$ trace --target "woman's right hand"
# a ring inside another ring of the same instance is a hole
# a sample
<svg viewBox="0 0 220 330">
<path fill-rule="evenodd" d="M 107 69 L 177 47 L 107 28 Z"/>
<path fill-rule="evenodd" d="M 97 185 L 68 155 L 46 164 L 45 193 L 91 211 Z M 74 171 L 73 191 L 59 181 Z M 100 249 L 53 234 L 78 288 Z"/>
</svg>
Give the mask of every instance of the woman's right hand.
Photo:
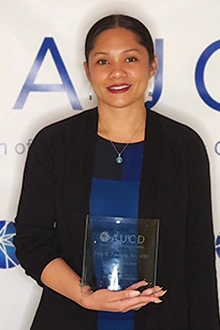
<svg viewBox="0 0 220 330">
<path fill-rule="evenodd" d="M 130 310 L 137 310 L 149 303 L 159 303 L 163 301 L 159 299 L 167 292 L 158 286 L 151 288 L 149 288 L 140 293 L 137 289 L 143 286 L 147 285 L 146 281 L 141 281 L 136 283 L 121 291 L 111 291 L 107 289 L 101 289 L 94 292 L 89 286 L 80 287 L 81 279 L 63 259 L 58 258 L 51 261 L 44 269 L 41 276 L 41 281 L 53 290 L 70 299 L 85 308 L 98 311 L 121 312 L 126 312 Z"/>
<path fill-rule="evenodd" d="M 125 290 L 115 292 L 107 289 L 101 289 L 94 292 L 88 287 L 83 287 L 81 299 L 78 303 L 84 308 L 99 311 L 120 312 L 124 313 L 130 310 L 137 310 L 149 303 L 159 303 L 163 302 L 159 298 L 167 292 L 163 290 L 158 286 L 154 286 L 156 287 L 146 289 L 145 291 L 141 293 L 137 291 L 138 287 L 148 284 L 144 281 L 139 282 L 134 284 Z"/>
</svg>

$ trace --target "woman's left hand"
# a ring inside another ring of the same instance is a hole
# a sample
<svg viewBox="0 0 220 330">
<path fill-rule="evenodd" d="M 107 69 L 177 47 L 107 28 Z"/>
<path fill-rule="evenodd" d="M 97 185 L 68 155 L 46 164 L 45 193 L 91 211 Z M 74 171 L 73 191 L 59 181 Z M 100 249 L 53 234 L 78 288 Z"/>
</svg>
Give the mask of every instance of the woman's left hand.
<svg viewBox="0 0 220 330">
<path fill-rule="evenodd" d="M 153 296 L 159 298 L 166 294 L 167 290 L 165 292 L 162 287 L 158 286 L 154 286 L 156 287 L 151 287 L 144 290 L 140 295 L 147 296 Z M 147 282 L 143 280 L 144 281 L 140 281 L 132 285 L 125 289 L 128 290 L 138 290 L 140 287 L 145 286 L 148 284 Z M 142 308 L 146 304 L 140 304 L 135 307 L 134 310 L 137 311 Z"/>
</svg>

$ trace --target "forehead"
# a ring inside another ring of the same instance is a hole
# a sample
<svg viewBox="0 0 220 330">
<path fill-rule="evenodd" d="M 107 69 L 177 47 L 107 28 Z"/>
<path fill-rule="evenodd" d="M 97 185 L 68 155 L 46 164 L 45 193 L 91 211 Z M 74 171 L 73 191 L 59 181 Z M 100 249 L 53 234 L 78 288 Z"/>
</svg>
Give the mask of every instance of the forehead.
<svg viewBox="0 0 220 330">
<path fill-rule="evenodd" d="M 117 27 L 116 28 L 110 29 L 103 32 L 99 35 L 95 41 L 94 45 L 93 50 L 97 51 L 95 50 L 102 48 L 110 48 L 112 49 L 120 47 L 124 47 L 133 48 L 142 47 L 138 41 L 138 36 L 134 33 L 126 29 Z"/>
</svg>

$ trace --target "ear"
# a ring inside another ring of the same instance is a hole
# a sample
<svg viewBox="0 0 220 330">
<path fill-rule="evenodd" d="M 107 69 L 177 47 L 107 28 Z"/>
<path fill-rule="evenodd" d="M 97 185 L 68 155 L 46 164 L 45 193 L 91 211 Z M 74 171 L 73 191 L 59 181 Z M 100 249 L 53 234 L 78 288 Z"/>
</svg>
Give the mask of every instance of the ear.
<svg viewBox="0 0 220 330">
<path fill-rule="evenodd" d="M 89 80 L 90 83 L 91 81 L 90 72 L 89 71 L 88 64 L 85 60 L 83 64 L 85 72 L 88 80 Z"/>
<path fill-rule="evenodd" d="M 150 65 L 150 78 L 152 78 L 155 74 L 157 70 L 158 66 L 158 57 L 156 56 L 154 56 L 154 58 L 151 64 Z"/>
</svg>

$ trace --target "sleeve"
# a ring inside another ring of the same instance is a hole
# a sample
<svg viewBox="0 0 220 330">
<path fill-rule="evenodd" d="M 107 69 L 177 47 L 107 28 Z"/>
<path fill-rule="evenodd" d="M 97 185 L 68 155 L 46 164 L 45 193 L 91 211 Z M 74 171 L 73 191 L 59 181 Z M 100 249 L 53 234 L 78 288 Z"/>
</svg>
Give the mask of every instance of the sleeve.
<svg viewBox="0 0 220 330">
<path fill-rule="evenodd" d="M 215 258 L 214 241 L 212 217 L 210 184 L 209 163 L 205 148 L 200 138 L 195 133 L 190 140 L 188 146 L 187 158 L 188 170 L 188 200 L 187 221 L 186 244 L 186 267 L 190 325 L 190 330 L 220 330 L 217 290 L 217 286 L 215 264 Z"/>
<path fill-rule="evenodd" d="M 60 256 L 60 250 L 55 228 L 56 222 L 56 202 L 55 165 L 54 158 L 47 132 L 47 129 L 43 129 L 35 138 L 29 150 L 25 167 L 21 195 L 19 203 L 17 215 L 15 220 L 16 234 L 14 241 L 17 257 L 21 265 L 25 270 L 26 274 L 31 276 L 37 281 L 39 285 L 43 285 L 40 279 L 41 273 L 47 264 L 54 259 Z"/>
</svg>

